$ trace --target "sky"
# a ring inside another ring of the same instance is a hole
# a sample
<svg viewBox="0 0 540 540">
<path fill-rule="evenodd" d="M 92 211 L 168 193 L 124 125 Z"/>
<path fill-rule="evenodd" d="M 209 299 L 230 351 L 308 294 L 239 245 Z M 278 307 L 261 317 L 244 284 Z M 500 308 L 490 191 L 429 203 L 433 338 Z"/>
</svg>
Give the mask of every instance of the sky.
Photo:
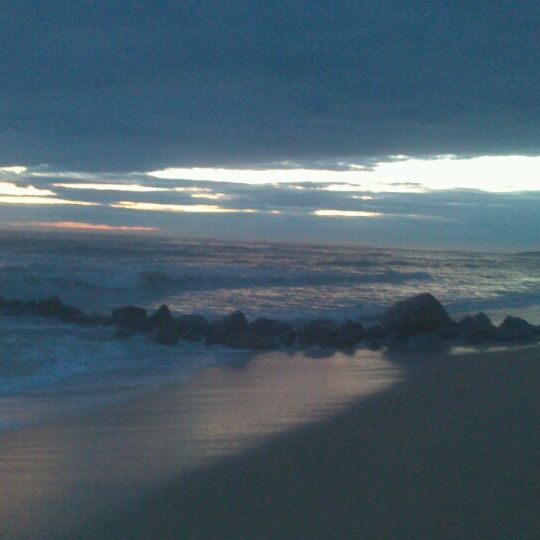
<svg viewBox="0 0 540 540">
<path fill-rule="evenodd" d="M 0 228 L 13 229 L 85 230 L 230 239 L 513 251 L 540 248 L 540 103 L 537 90 L 540 86 L 540 4 L 536 1 L 477 0 L 471 1 L 245 1 L 39 1 L 19 0 L 1 5 L 0 29 Z"/>
</svg>

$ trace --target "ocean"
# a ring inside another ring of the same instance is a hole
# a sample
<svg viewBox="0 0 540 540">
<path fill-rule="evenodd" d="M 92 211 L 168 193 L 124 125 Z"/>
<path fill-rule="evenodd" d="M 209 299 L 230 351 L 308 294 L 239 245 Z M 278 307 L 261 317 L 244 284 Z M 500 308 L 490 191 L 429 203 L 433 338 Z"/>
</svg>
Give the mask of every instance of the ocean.
<svg viewBox="0 0 540 540">
<path fill-rule="evenodd" d="M 0 297 L 29 300 L 58 295 L 66 303 L 89 312 L 106 313 L 123 305 L 137 305 L 151 309 L 166 303 L 174 313 L 197 313 L 212 319 L 240 308 L 250 320 L 263 315 L 297 323 L 309 318 L 328 317 L 340 321 L 351 318 L 369 323 L 390 304 L 419 292 L 432 292 L 453 315 L 483 311 L 497 318 L 499 313 L 528 314 L 530 322 L 540 323 L 540 255 L 536 253 L 507 254 L 325 246 L 225 242 L 152 237 L 50 234 L 3 232 L 0 236 Z M 112 338 L 112 328 L 71 326 L 49 319 L 0 316 L 0 428 L 8 429 L 52 412 L 43 408 L 44 395 L 53 391 L 72 398 L 58 401 L 58 414 L 145 388 L 188 378 L 203 367 L 217 363 L 238 361 L 245 353 L 193 343 L 170 347 L 156 345 L 143 336 L 123 340 Z"/>
</svg>

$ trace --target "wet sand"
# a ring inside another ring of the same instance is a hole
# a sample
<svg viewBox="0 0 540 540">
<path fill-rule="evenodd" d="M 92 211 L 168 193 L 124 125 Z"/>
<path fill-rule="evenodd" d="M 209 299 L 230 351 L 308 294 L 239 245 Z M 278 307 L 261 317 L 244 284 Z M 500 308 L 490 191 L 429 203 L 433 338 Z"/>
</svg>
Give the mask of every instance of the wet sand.
<svg viewBox="0 0 540 540">
<path fill-rule="evenodd" d="M 87 523 L 79 532 L 85 532 L 84 538 L 244 538 L 319 538 L 540 539 L 540 348 L 536 348 L 439 358 L 426 369 L 417 369 L 405 382 L 314 425 L 279 436 L 262 446 L 171 482 L 105 520 Z"/>
<path fill-rule="evenodd" d="M 78 538 L 87 532 L 91 538 L 99 538 L 102 533 L 93 532 L 85 523 L 92 527 L 111 512 L 118 515 L 149 493 L 196 470 L 204 470 L 229 457 L 245 453 L 279 434 L 333 415 L 359 399 L 365 399 L 398 383 L 402 378 L 401 370 L 377 353 L 362 352 L 352 356 L 338 354 L 324 358 L 310 358 L 303 355 L 238 353 L 235 364 L 205 369 L 187 385 L 170 384 L 157 390 L 144 392 L 118 403 L 103 405 L 92 413 L 74 414 L 45 421 L 40 417 L 36 425 L 0 434 L 0 538 Z M 55 411 L 75 396 L 70 395 L 43 396 L 28 401 L 33 413 L 36 408 Z"/>
<path fill-rule="evenodd" d="M 404 371 L 375 354 L 370 357 L 338 355 L 327 359 L 265 355 L 242 366 L 207 370 L 187 387 L 172 387 L 90 414 L 58 420 L 49 425 L 23 429 L 0 438 L 0 538 L 187 538 L 238 539 L 278 538 L 540 538 L 540 347 L 505 351 L 430 357 L 396 358 Z"/>
</svg>

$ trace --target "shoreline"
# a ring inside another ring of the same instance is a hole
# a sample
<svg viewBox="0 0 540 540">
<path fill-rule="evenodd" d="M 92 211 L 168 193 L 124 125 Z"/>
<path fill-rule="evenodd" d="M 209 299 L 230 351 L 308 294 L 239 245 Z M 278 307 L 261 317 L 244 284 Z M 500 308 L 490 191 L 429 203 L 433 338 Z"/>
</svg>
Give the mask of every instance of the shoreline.
<svg viewBox="0 0 540 540">
<path fill-rule="evenodd" d="M 482 466 L 484 480 L 497 484 L 483 465 L 491 439 L 500 437 L 509 459 L 522 456 L 522 470 L 515 480 L 530 482 L 532 443 L 540 442 L 536 418 L 540 397 L 540 346 L 447 355 L 411 355 L 417 362 L 411 365 L 403 354 L 399 364 L 387 362 L 379 352 L 355 358 L 340 354 L 320 359 L 272 353 L 260 355 L 252 362 L 206 369 L 187 386 L 172 385 L 129 402 L 108 406 L 92 413 L 65 418 L 0 437 L 0 499 L 4 514 L 0 527 L 11 538 L 174 538 L 177 530 L 188 531 L 186 538 L 220 538 L 224 531 L 238 531 L 233 537 L 249 537 L 288 538 L 303 537 L 302 523 L 307 520 L 308 534 L 315 537 L 332 538 L 330 527 L 343 528 L 348 522 L 355 534 L 381 536 L 380 524 L 393 519 L 401 504 L 411 505 L 421 523 L 418 504 L 433 504 L 426 498 L 437 485 L 454 485 L 455 496 L 471 497 L 450 477 L 458 471 L 457 456 L 465 457 L 469 467 Z M 409 486 L 414 471 L 425 481 L 425 466 L 417 458 L 428 454 L 433 483 L 403 497 L 401 478 L 406 478 Z M 511 440 L 507 428 L 524 438 L 524 449 Z M 403 523 L 392 523 L 395 533 L 404 533 Z M 492 412 L 488 409 L 495 396 L 500 402 Z M 475 419 L 470 425 L 462 422 L 465 413 Z M 362 389 L 358 386 L 368 375 L 372 381 Z M 518 500 L 530 502 L 526 495 L 517 491 Z M 437 456 L 442 459 L 442 471 L 435 467 Z M 518 400 L 509 410 L 509 395 Z M 529 419 L 525 427 L 516 412 Z M 457 451 L 454 456 L 442 442 Z M 491 469 L 496 476 L 501 463 Z M 365 369 L 371 360 L 373 370 Z"/>
</svg>

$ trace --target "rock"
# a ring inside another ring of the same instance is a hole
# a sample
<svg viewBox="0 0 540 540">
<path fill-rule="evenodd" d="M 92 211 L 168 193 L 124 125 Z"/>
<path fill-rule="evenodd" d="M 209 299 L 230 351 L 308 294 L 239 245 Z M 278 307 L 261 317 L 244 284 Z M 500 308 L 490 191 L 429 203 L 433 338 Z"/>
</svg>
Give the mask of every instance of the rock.
<svg viewBox="0 0 540 540">
<path fill-rule="evenodd" d="M 366 337 L 365 340 L 365 344 L 368 349 L 373 350 L 380 350 L 382 347 L 382 343 L 381 339 L 373 337 Z"/>
<path fill-rule="evenodd" d="M 28 314 L 28 305 L 24 302 L 20 300 L 13 300 L 9 301 L 3 306 L 2 311 L 5 315 L 13 316 L 17 316 L 21 315 Z"/>
<path fill-rule="evenodd" d="M 48 317 L 58 317 L 61 315 L 63 306 L 62 302 L 59 297 L 53 296 L 40 301 L 35 305 L 35 313 L 38 315 Z"/>
<path fill-rule="evenodd" d="M 324 347 L 337 337 L 337 328 L 335 323 L 329 319 L 316 319 L 308 322 L 298 330 L 298 344 L 302 346 L 312 346 L 316 345 Z"/>
<path fill-rule="evenodd" d="M 31 315 L 36 315 L 36 310 L 37 302 L 34 300 L 29 300 L 31 301 L 24 302 L 24 308 L 23 306 L 24 313 Z"/>
<path fill-rule="evenodd" d="M 292 326 L 287 323 L 278 320 L 263 318 L 258 318 L 250 326 L 250 330 L 253 334 L 277 339 L 280 344 L 289 346 L 293 344 L 296 338 L 296 333 L 292 327 Z"/>
<path fill-rule="evenodd" d="M 327 342 L 321 345 L 326 348 L 341 349 L 348 349 L 357 345 L 363 341 L 366 336 L 366 331 L 360 323 L 349 320 L 336 328 L 335 336 L 329 338 Z"/>
<path fill-rule="evenodd" d="M 393 336 L 387 347 L 389 352 L 396 353 L 423 353 L 440 353 L 447 352 L 451 346 L 448 341 L 437 333 L 422 333 L 410 336 L 406 336 L 402 334 L 397 334 Z"/>
<path fill-rule="evenodd" d="M 140 331 L 144 330 L 147 320 L 146 310 L 133 306 L 126 306 L 114 310 L 111 315 L 111 320 L 112 324 L 121 328 L 132 330 Z"/>
<path fill-rule="evenodd" d="M 333 320 L 325 319 L 315 319 L 305 324 L 298 332 L 298 344 L 304 346 L 311 346 L 316 345 L 326 349 L 345 349 L 353 347 L 363 341 L 366 335 L 366 332 L 361 324 L 350 320 L 337 327 Z"/>
<path fill-rule="evenodd" d="M 164 322 L 155 328 L 153 338 L 153 342 L 164 345 L 172 346 L 176 344 L 180 341 L 181 337 L 181 333 L 179 328 L 175 321 L 171 319 L 170 321 Z"/>
<path fill-rule="evenodd" d="M 189 341 L 197 341 L 205 335 L 209 326 L 207 319 L 199 315 L 181 315 L 174 320 L 179 330 L 182 339 Z"/>
<path fill-rule="evenodd" d="M 488 316 L 482 312 L 472 316 L 467 316 L 458 323 L 460 339 L 468 343 L 474 344 L 496 340 L 498 332 L 497 328 L 492 323 Z"/>
<path fill-rule="evenodd" d="M 537 327 L 518 317 L 507 316 L 499 327 L 498 338 L 502 341 L 507 341 L 530 342 L 536 340 L 538 333 Z"/>
<path fill-rule="evenodd" d="M 91 313 L 81 313 L 78 317 L 74 318 L 71 322 L 82 326 L 108 326 L 112 324 L 111 318 L 106 315 Z"/>
<path fill-rule="evenodd" d="M 429 333 L 423 333 L 409 337 L 408 350 L 412 352 L 431 353 L 438 353 L 447 352 L 451 346 L 444 338 L 437 334 Z"/>
<path fill-rule="evenodd" d="M 120 339 L 126 339 L 130 338 L 136 334 L 136 330 L 130 328 L 124 327 L 118 327 L 114 335 L 115 338 Z"/>
<path fill-rule="evenodd" d="M 68 323 L 77 323 L 83 314 L 82 311 L 74 307 L 67 305 L 63 305 L 57 315 L 59 319 L 63 322 Z"/>
<path fill-rule="evenodd" d="M 447 312 L 437 299 L 432 295 L 428 293 L 424 293 L 399 302 L 384 312 L 381 318 L 381 323 L 385 330 L 389 332 L 398 332 L 408 335 L 412 335 L 425 332 L 433 332 L 439 330 L 450 323 L 451 319 Z"/>
<path fill-rule="evenodd" d="M 209 344 L 227 344 L 226 341 L 232 342 L 235 336 L 238 336 L 247 330 L 248 324 L 246 317 L 241 311 L 236 311 L 217 321 L 216 321 L 209 326 L 205 341 Z"/>
<path fill-rule="evenodd" d="M 386 333 L 383 327 L 379 325 L 373 325 L 368 328 L 365 332 L 365 338 L 375 339 L 379 339 L 379 340 L 384 338 Z"/>
<path fill-rule="evenodd" d="M 46 317 L 57 318 L 64 322 L 69 323 L 75 322 L 82 315 L 82 311 L 72 306 L 63 304 L 60 298 L 56 296 L 49 297 L 37 302 L 28 302 L 26 305 L 26 312 L 30 314 Z"/>
<path fill-rule="evenodd" d="M 441 338 L 448 340 L 453 340 L 459 337 L 460 332 L 460 328 L 457 322 L 452 321 L 447 325 L 443 326 L 437 333 Z"/>
<path fill-rule="evenodd" d="M 148 331 L 151 331 L 153 329 L 172 322 L 173 318 L 167 305 L 162 305 L 147 319 L 146 326 Z"/>
<path fill-rule="evenodd" d="M 409 348 L 409 342 L 410 338 L 401 334 L 394 334 L 389 337 L 387 344 L 387 351 L 391 353 L 399 353 L 408 352 Z"/>
<path fill-rule="evenodd" d="M 256 350 L 266 350 L 277 349 L 283 346 L 289 346 L 293 344 L 296 338 L 296 333 L 290 325 L 281 321 L 265 318 L 259 318 L 248 326 L 244 332 L 234 335 L 233 333 L 234 346 Z M 228 341 L 230 345 L 230 337 Z"/>
</svg>

